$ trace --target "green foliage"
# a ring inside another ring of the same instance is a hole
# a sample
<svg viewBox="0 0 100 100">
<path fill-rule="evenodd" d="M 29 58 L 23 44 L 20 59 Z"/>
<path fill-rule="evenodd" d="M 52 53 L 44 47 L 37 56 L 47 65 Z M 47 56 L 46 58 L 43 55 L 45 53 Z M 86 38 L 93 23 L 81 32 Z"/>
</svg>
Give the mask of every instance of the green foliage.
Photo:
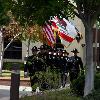
<svg viewBox="0 0 100 100">
<path fill-rule="evenodd" d="M 37 0 L 39 1 L 35 0 L 8 0 L 9 2 L 9 7 L 13 13 L 17 20 L 19 20 L 20 23 L 25 26 L 26 24 L 31 25 L 34 23 L 36 23 L 40 25 L 41 25 L 50 18 L 50 16 L 58 15 L 60 14 L 69 17 L 75 16 L 73 15 L 76 14 L 76 13 L 74 13 L 76 9 L 79 13 L 81 13 L 79 14 L 77 13 L 80 17 L 80 15 L 81 14 L 86 16 L 84 16 L 85 20 L 89 19 L 86 17 L 87 14 L 90 15 L 92 20 L 93 20 L 94 16 L 92 15 L 97 14 L 98 17 L 99 12 L 98 12 L 100 5 L 100 4 L 99 0 L 73 0 L 75 4 L 74 6 L 73 3 L 67 0 Z M 94 18 L 97 19 L 97 17 Z M 96 13 L 97 11 L 98 13 Z"/>
<path fill-rule="evenodd" d="M 3 70 L 11 70 L 14 62 L 3 62 Z M 20 68 L 20 70 L 24 70 L 24 63 L 18 62 L 17 63 L 19 64 Z"/>
<path fill-rule="evenodd" d="M 90 94 L 82 99 L 83 100 L 100 100 L 100 90 L 96 90 L 94 91 Z"/>
<path fill-rule="evenodd" d="M 27 23 L 28 25 L 29 26 L 35 24 L 43 25 L 45 21 L 49 20 L 50 18 L 50 16 L 56 16 L 54 15 L 62 16 L 60 15 L 69 17 L 73 18 L 75 15 L 79 15 L 77 16 L 82 19 L 82 20 L 84 23 L 83 18 L 84 16 L 84 20 L 88 20 L 87 14 L 91 17 L 91 21 L 95 22 L 95 19 L 96 21 L 98 15 L 100 15 L 100 12 L 98 11 L 100 6 L 100 4 L 99 0 L 71 0 L 75 3 L 73 3 L 68 0 L 37 0 L 39 1 L 35 0 L 8 0 L 9 2 L 9 7 L 11 10 L 16 19 L 19 21 L 21 25 L 26 26 Z M 78 14 L 76 11 L 76 10 L 79 12 Z"/>
<path fill-rule="evenodd" d="M 72 0 L 75 2 L 76 6 L 76 8 L 75 9 L 80 13 L 78 14 L 79 13 L 75 14 L 79 16 L 78 17 L 82 20 L 84 24 L 88 23 L 89 19 L 91 21 L 89 23 L 91 24 L 92 28 L 93 26 L 96 22 L 97 18 L 98 20 L 98 15 L 100 15 L 100 1 L 98 0 Z"/>
<path fill-rule="evenodd" d="M 75 80 L 72 82 L 71 88 L 73 92 L 76 93 L 77 95 L 83 96 L 84 93 L 84 82 L 85 82 L 85 76 L 84 75 L 79 76 L 78 79 Z M 90 95 L 95 95 L 96 94 L 97 95 L 97 92 L 96 91 L 99 91 L 100 92 L 100 73 L 96 73 L 96 75 L 95 75 L 95 80 L 94 80 L 94 88 L 95 88 L 95 91 L 93 92 L 93 94 L 90 94 Z M 90 99 L 87 99 L 90 100 Z M 96 93 L 95 92 L 96 92 Z M 100 94 L 100 93 L 99 93 Z"/>
<path fill-rule="evenodd" d="M 69 3 L 66 0 L 66 2 L 62 0 L 16 0 L 18 1 L 14 0 L 9 0 L 9 4 L 12 12 L 16 18 L 18 20 L 19 20 L 20 23 L 25 26 L 26 24 L 31 25 L 35 23 L 36 23 L 40 25 L 44 24 L 44 22 L 50 19 L 50 16 L 58 15 L 60 14 L 64 14 L 61 12 L 63 12 L 69 16 L 69 15 L 72 16 L 72 11 L 74 10 L 72 6 L 71 6 L 67 4 Z M 66 9 L 67 5 L 69 6 L 68 8 L 67 7 Z M 68 9 L 68 11 L 66 10 Z"/>
<path fill-rule="evenodd" d="M 57 89 L 59 86 L 60 75 L 59 77 L 60 73 L 59 72 L 55 70 L 51 70 L 49 67 L 46 72 L 43 71 L 35 72 L 35 75 L 32 77 L 37 77 L 38 79 L 38 81 L 32 86 L 33 90 L 35 90 L 37 86 L 42 90 L 44 90 Z M 45 89 L 44 87 L 45 85 Z"/>
<path fill-rule="evenodd" d="M 2 26 L 8 24 L 10 20 L 9 16 L 7 14 L 9 10 L 7 6 L 8 5 L 7 0 L 0 0 L 0 26 Z"/>
<path fill-rule="evenodd" d="M 36 42 L 37 40 L 37 42 L 41 40 L 40 36 L 41 37 L 43 37 L 42 34 L 42 28 L 38 25 L 36 24 L 30 27 L 28 26 L 23 28 L 23 31 L 20 37 L 20 40 L 26 41 L 28 38 L 28 43 L 31 42 Z M 32 29 L 32 32 L 30 32 L 31 30 L 28 30 L 31 28 Z"/>
<path fill-rule="evenodd" d="M 100 90 L 100 73 L 98 73 L 95 75 L 94 86 L 95 90 Z"/>
<path fill-rule="evenodd" d="M 84 87 L 85 81 L 85 77 L 86 76 L 82 75 L 80 76 L 75 80 L 72 82 L 71 87 L 72 91 L 78 95 L 83 96 L 84 92 Z"/>
</svg>

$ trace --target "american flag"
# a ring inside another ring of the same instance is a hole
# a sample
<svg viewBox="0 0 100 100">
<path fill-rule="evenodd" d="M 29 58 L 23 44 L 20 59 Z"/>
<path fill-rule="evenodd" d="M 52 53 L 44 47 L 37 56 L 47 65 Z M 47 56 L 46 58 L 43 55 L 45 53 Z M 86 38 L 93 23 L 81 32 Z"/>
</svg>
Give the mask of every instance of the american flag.
<svg viewBox="0 0 100 100">
<path fill-rule="evenodd" d="M 50 25 L 47 23 L 45 23 L 43 27 L 43 30 L 47 38 L 48 44 L 52 46 L 55 42 L 54 32 L 53 31 L 51 25 Z"/>
</svg>

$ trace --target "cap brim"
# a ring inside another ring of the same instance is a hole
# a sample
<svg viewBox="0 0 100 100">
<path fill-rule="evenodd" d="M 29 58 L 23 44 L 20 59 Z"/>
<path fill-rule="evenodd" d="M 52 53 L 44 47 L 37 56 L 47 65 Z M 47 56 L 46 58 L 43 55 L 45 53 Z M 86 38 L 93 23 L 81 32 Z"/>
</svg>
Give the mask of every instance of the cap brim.
<svg viewBox="0 0 100 100">
<path fill-rule="evenodd" d="M 80 53 L 75 51 L 74 51 L 70 51 L 74 53 Z"/>
<path fill-rule="evenodd" d="M 69 55 L 69 53 L 67 52 L 62 53 L 65 54 Z"/>
<path fill-rule="evenodd" d="M 40 51 L 38 50 L 31 50 L 34 51 Z"/>
</svg>

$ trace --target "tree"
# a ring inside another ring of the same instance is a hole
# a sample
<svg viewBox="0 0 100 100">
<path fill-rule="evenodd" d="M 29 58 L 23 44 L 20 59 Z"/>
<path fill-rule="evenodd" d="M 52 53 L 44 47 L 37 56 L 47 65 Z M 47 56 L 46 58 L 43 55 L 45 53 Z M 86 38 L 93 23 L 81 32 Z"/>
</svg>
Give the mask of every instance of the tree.
<svg viewBox="0 0 100 100">
<path fill-rule="evenodd" d="M 23 28 L 20 24 L 19 26 L 19 23 L 12 14 L 10 10 L 11 10 L 10 8 L 9 1 L 7 0 L 0 0 L 0 38 L 1 36 L 0 42 L 1 46 L 0 44 L 1 48 L 0 46 L 1 49 L 0 54 L 0 74 L 2 74 L 3 59 L 4 53 L 9 47 L 13 41 L 16 41 L 14 40 L 19 39 L 24 40 L 25 34 L 23 33 L 28 33 L 26 37 L 28 38 L 30 35 L 31 40 L 35 41 L 38 40 L 39 37 L 41 37 L 36 34 L 32 34 L 32 32 L 30 32 L 30 28 L 32 31 L 36 31 L 33 33 L 37 33 L 41 31 L 40 27 L 37 25 L 31 27 L 27 27 L 26 30 L 24 26 Z M 4 38 L 7 38 L 9 42 L 4 49 Z"/>
<path fill-rule="evenodd" d="M 8 10 L 7 5 L 9 4 L 5 1 L 7 0 L 0 0 L 0 39 L 1 37 L 0 44 L 1 44 L 0 47 L 1 48 L 0 55 L 0 75 L 2 71 L 2 67 L 3 55 L 3 35 L 1 31 L 3 30 L 3 26 L 7 25 L 9 22 L 9 16 L 7 14 Z"/>
<path fill-rule="evenodd" d="M 57 14 L 60 15 L 58 14 L 62 12 L 59 10 L 63 9 L 62 10 L 64 9 L 63 3 L 64 4 L 63 0 L 59 0 L 59 3 L 58 0 L 37 0 L 39 1 L 33 0 L 8 0 L 9 2 L 9 6 L 10 4 L 9 9 L 10 7 L 13 14 L 20 23 L 21 25 L 25 26 L 27 24 L 29 26 L 30 26 L 36 23 L 36 24 L 43 25 L 45 21 L 46 21 L 51 18 L 49 17 L 52 16 L 53 16 Z"/>
<path fill-rule="evenodd" d="M 86 49 L 86 74 L 85 81 L 84 96 L 85 96 L 92 92 L 92 91 L 94 88 L 94 67 L 95 67 L 93 63 L 93 34 L 92 29 L 94 25 L 96 22 L 97 18 L 100 13 L 100 4 L 99 0 L 90 0 L 92 1 L 88 0 L 87 1 L 85 0 L 74 0 L 76 4 L 75 9 L 76 7 L 76 11 L 74 10 L 75 15 L 79 17 L 83 23 L 85 28 L 85 33 Z"/>
<path fill-rule="evenodd" d="M 99 0 L 37 0 L 39 1 L 33 0 L 13 0 L 11 4 L 12 8 L 13 9 L 11 9 L 13 13 L 16 17 L 21 22 L 25 24 L 25 22 L 28 22 L 28 25 L 30 25 L 34 23 L 36 23 L 40 25 L 42 25 L 45 21 L 49 20 L 50 16 L 58 15 L 63 16 L 67 15 L 67 17 L 73 17 L 75 15 L 79 18 L 80 18 L 84 25 L 85 29 L 85 33 L 86 49 L 86 74 L 85 81 L 84 96 L 89 95 L 87 94 L 91 93 L 94 88 L 94 73 L 93 56 L 93 34 L 92 30 L 93 26 L 95 23 L 97 19 L 98 15 L 100 15 L 100 4 Z"/>
<path fill-rule="evenodd" d="M 7 25 L 9 22 L 9 16 L 7 14 L 8 10 L 7 5 L 9 4 L 5 1 L 7 0 L 0 0 L 0 27 L 4 26 L 2 25 Z"/>
<path fill-rule="evenodd" d="M 43 32 L 41 26 L 38 25 L 38 24 L 34 24 L 36 25 L 30 26 L 25 27 L 27 28 L 23 27 L 24 30 L 21 37 L 21 41 L 27 41 L 28 39 L 27 45 L 26 43 L 27 48 L 27 52 L 26 56 L 29 56 L 29 54 L 30 42 L 34 42 L 38 41 L 36 42 L 40 41 L 43 42 L 43 35 L 42 37 Z"/>
<path fill-rule="evenodd" d="M 43 32 L 42 31 L 41 25 L 40 27 L 34 19 L 36 19 L 34 18 L 39 16 L 33 16 L 35 15 L 34 13 L 36 12 L 36 8 L 34 11 L 34 2 L 35 4 L 36 5 L 39 7 L 38 3 L 39 3 L 38 1 L 30 0 L 8 0 L 9 4 L 9 8 L 10 8 L 13 15 L 16 21 L 17 20 L 19 22 L 22 27 L 23 27 L 24 31 L 21 38 L 24 40 L 28 39 L 26 40 L 28 40 L 27 47 L 27 55 L 29 55 L 29 50 L 30 42 L 33 41 L 31 42 L 39 41 L 43 41 L 43 38 L 41 38 Z"/>
</svg>

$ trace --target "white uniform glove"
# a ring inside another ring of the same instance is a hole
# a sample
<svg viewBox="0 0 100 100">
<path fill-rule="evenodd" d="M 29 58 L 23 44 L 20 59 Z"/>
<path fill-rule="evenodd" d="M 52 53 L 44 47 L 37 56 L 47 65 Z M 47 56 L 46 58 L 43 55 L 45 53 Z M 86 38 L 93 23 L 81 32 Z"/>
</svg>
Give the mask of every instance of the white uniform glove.
<svg viewBox="0 0 100 100">
<path fill-rule="evenodd" d="M 28 76 L 28 72 L 24 72 L 24 78 L 27 78 Z"/>
<path fill-rule="evenodd" d="M 64 74 L 67 76 L 67 73 Z"/>
</svg>

